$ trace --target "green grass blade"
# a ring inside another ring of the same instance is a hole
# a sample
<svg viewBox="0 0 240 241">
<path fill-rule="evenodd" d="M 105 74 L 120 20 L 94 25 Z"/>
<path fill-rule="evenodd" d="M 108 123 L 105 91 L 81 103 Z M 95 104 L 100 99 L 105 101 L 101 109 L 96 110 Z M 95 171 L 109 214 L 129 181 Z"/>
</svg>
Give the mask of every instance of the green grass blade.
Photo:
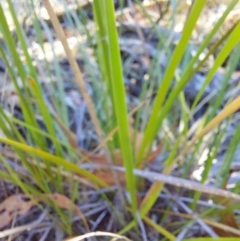
<svg viewBox="0 0 240 241">
<path fill-rule="evenodd" d="M 230 54 L 231 52 L 239 42 L 240 40 L 240 34 L 239 36 L 240 30 L 240 23 L 238 23 L 235 27 L 222 49 L 221 51 L 214 62 L 214 64 L 213 66 L 207 75 L 203 85 L 201 89 L 196 97 L 191 109 L 193 110 L 196 106 L 202 95 L 206 87 L 212 79 L 217 70 L 222 64 L 225 60 Z"/>
<path fill-rule="evenodd" d="M 95 183 L 103 187 L 107 187 L 108 185 L 103 181 L 94 175 L 84 169 L 83 169 L 79 167 L 75 164 L 69 162 L 62 158 L 49 153 L 39 149 L 17 142 L 14 141 L 6 138 L 0 137 L 0 142 L 7 144 L 24 151 L 30 154 L 36 155 L 40 157 L 45 161 L 49 163 L 55 164 L 59 166 L 61 165 L 66 169 L 73 172 L 74 173 L 79 174 L 87 178 L 88 178 Z"/>
<path fill-rule="evenodd" d="M 93 3 L 95 8 L 94 12 L 99 17 L 96 17 L 97 21 L 100 17 L 105 20 L 102 32 L 105 31 L 105 38 L 101 41 L 106 41 L 107 45 L 107 51 L 103 53 L 109 61 L 109 78 L 111 83 L 109 88 L 112 88 L 113 98 L 113 107 L 115 111 L 117 123 L 119 129 L 118 134 L 120 142 L 121 153 L 126 171 L 126 175 L 127 187 L 131 197 L 133 211 L 134 215 L 137 209 L 136 192 L 136 184 L 135 177 L 133 173 L 134 163 L 133 156 L 133 152 L 131 144 L 129 129 L 129 123 L 127 111 L 125 91 L 124 84 L 121 61 L 120 54 L 117 31 L 115 25 L 114 6 L 112 1 L 105 0 L 101 2 L 99 7 L 99 1 L 95 0 Z M 102 3 L 106 7 L 101 9 Z M 102 26 L 100 24 L 99 28 Z"/>
<path fill-rule="evenodd" d="M 181 39 L 175 50 L 168 66 L 161 85 L 160 85 L 153 107 L 152 113 L 150 117 L 149 121 L 144 134 L 144 138 L 142 142 L 140 150 L 138 154 L 137 161 L 137 167 L 140 164 L 146 154 L 149 150 L 151 144 L 156 134 L 157 125 L 157 121 L 159 116 L 159 111 L 161 108 L 164 100 L 166 96 L 173 79 L 175 71 L 181 60 L 181 59 L 189 41 L 192 31 L 196 24 L 196 22 L 207 0 L 202 0 L 200 1 L 195 1 L 190 14 L 186 22 L 185 27 L 183 31 Z"/>
<path fill-rule="evenodd" d="M 7 59 L 3 50 L 1 46 L 0 47 L 0 55 L 1 57 L 4 61 L 6 65 L 8 72 L 13 83 L 16 91 L 18 94 L 20 101 L 20 103 L 24 116 L 26 122 L 33 125 L 37 127 L 38 125 L 35 118 L 33 109 L 32 105 L 27 104 L 29 100 L 30 102 L 30 96 L 26 93 L 28 93 L 26 86 L 26 82 L 27 74 L 22 62 L 19 57 L 19 55 L 15 47 L 15 43 L 12 36 L 10 31 L 4 14 L 1 5 L 0 6 L 0 21 L 1 29 L 3 33 L 4 39 L 7 44 L 9 50 L 13 59 L 13 65 L 17 67 L 18 74 L 15 74 L 12 68 L 11 69 L 11 65 Z M 19 75 L 22 81 L 25 92 L 26 97 L 24 98 L 22 94 L 22 91 L 19 86 L 16 79 L 16 75 Z M 33 136 L 34 140 L 38 140 L 39 144 L 44 148 L 46 147 L 46 144 L 44 139 L 38 136 Z"/>
<path fill-rule="evenodd" d="M 221 26 L 231 10 L 232 10 L 235 5 L 237 4 L 238 0 L 235 0 L 230 3 L 225 11 L 221 17 L 218 21 L 214 26 L 212 30 L 209 34 L 204 40 L 202 44 L 199 48 L 196 54 L 192 59 L 189 64 L 187 68 L 184 72 L 180 81 L 179 82 L 170 93 L 170 94 L 166 102 L 162 107 L 161 111 L 158 117 L 157 118 L 155 125 L 155 130 L 151 130 L 151 125 L 149 120 L 148 129 L 148 133 L 146 128 L 146 132 L 145 137 L 141 146 L 141 151 L 138 156 L 137 161 L 139 163 L 141 163 L 144 152 L 148 151 L 149 146 L 154 137 L 154 133 L 156 133 L 158 129 L 161 125 L 163 119 L 169 111 L 178 95 L 184 87 L 189 80 L 189 79 L 193 74 L 194 65 L 198 59 L 203 50 L 206 48 L 210 41 Z M 156 105 L 154 109 L 159 110 L 160 109 L 160 105 Z M 154 118 L 153 115 L 152 113 L 152 118 Z M 174 72 L 171 73 L 174 74 Z"/>
<path fill-rule="evenodd" d="M 42 115 L 47 128 L 47 129 L 51 135 L 56 136 L 56 134 L 52 120 L 53 120 L 50 115 L 49 110 L 44 102 L 43 96 L 40 85 L 37 79 L 37 76 L 36 71 L 33 65 L 32 60 L 28 52 L 28 47 L 21 27 L 18 21 L 17 16 L 12 3 L 10 0 L 6 0 L 8 1 L 9 8 L 15 25 L 18 38 L 25 57 L 29 72 L 26 77 L 25 75 L 25 81 L 28 81 L 27 86 L 30 86 L 31 91 L 35 98 L 37 98 L 37 103 L 40 111 Z M 56 148 L 56 150 L 59 155 L 62 155 L 62 152 L 60 146 L 56 143 L 55 142 Z M 38 137 L 35 141 L 37 142 L 39 139 Z M 29 81 L 29 76 L 31 76 L 31 78 Z"/>
</svg>

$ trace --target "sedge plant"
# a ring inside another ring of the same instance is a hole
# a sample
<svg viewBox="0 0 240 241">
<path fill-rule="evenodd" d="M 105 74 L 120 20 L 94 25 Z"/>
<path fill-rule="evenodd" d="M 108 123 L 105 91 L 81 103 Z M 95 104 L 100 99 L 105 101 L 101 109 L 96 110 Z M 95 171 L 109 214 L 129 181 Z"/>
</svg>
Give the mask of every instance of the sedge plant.
<svg viewBox="0 0 240 241">
<path fill-rule="evenodd" d="M 139 204 L 138 193 L 145 188 L 144 184 L 135 173 L 136 169 L 145 169 L 145 164 L 157 138 L 163 143 L 163 150 L 169 153 L 163 164 L 163 174 L 170 175 L 176 165 L 183 168 L 182 178 L 188 180 L 190 170 L 197 162 L 202 151 L 208 148 L 209 153 L 201 177 L 201 185 L 205 184 L 216 156 L 226 133 L 226 126 L 234 117 L 234 113 L 240 109 L 240 97 L 229 98 L 225 103 L 225 96 L 228 92 L 228 82 L 239 60 L 240 22 L 236 22 L 215 44 L 208 48 L 229 14 L 234 8 L 238 1 L 232 0 L 215 24 L 198 47 L 194 56 L 188 56 L 192 33 L 207 4 L 207 0 L 197 0 L 193 2 L 185 21 L 181 37 L 175 47 L 171 47 L 171 36 L 162 36 L 158 30 L 158 22 L 154 22 L 141 1 L 135 1 L 135 6 L 151 24 L 152 30 L 160 38 L 156 48 L 168 54 L 169 60 L 165 72 L 158 66 L 159 60 L 157 54 L 151 60 L 147 80 L 155 79 L 156 83 L 144 84 L 140 98 L 143 104 L 136 109 L 136 122 L 132 126 L 130 111 L 128 107 L 124 82 L 124 64 L 121 58 L 115 6 L 113 0 L 94 0 L 92 4 L 93 22 L 91 32 L 86 24 L 91 21 L 80 6 L 77 10 L 70 11 L 67 4 L 63 1 L 66 17 L 65 21 L 74 33 L 86 36 L 90 46 L 94 45 L 93 55 L 98 66 L 97 75 L 92 70 L 91 59 L 82 42 L 78 46 L 90 77 L 94 92 L 93 96 L 89 95 L 81 72 L 78 67 L 53 7 L 49 0 L 44 0 L 43 4 L 48 12 L 51 22 L 62 45 L 74 74 L 76 81 L 87 107 L 89 115 L 99 141 L 99 149 L 102 148 L 110 164 L 114 165 L 114 152 L 119 151 L 125 174 L 126 186 L 122 187 L 127 193 L 125 203 L 127 212 L 130 216 L 130 222 L 123 219 L 122 225 L 118 232 L 122 234 L 131 233 L 131 229 L 140 230 L 142 222 L 158 232 L 164 240 L 175 240 L 184 228 L 197 220 L 192 218 L 173 233 L 147 216 L 157 201 L 164 187 L 164 181 L 156 181 L 152 183 Z M 49 87 L 53 92 L 50 103 L 46 100 L 38 71 L 36 67 L 36 56 L 30 55 L 28 40 L 18 19 L 12 0 L 7 0 L 8 9 L 13 20 L 17 41 L 13 37 L 3 8 L 0 4 L 0 32 L 6 46 L 0 46 L 0 56 L 5 64 L 9 78 L 14 87 L 23 116 L 22 120 L 15 118 L 2 107 L 0 109 L 0 125 L 5 137 L 0 137 L 0 142 L 11 147 L 21 166 L 34 178 L 34 184 L 30 182 L 26 176 L 17 174 L 15 169 L 9 164 L 7 155 L 3 153 L 0 158 L 1 165 L 5 169 L 0 171 L 0 177 L 13 183 L 31 198 L 35 195 L 56 192 L 64 194 L 66 181 L 69 186 L 70 197 L 73 202 L 81 198 L 78 193 L 79 182 L 74 181 L 80 176 L 89 181 L 95 189 L 110 188 L 106 182 L 91 172 L 78 165 L 80 158 L 85 158 L 79 149 L 75 134 L 69 130 L 69 119 L 67 107 L 63 100 L 65 96 L 62 77 L 64 74 L 59 64 L 57 55 L 54 48 L 54 40 L 48 22 L 39 18 L 33 0 L 28 2 L 33 11 L 30 17 L 40 47 L 44 55 L 44 64 L 47 76 L 52 79 L 51 68 L 44 49 L 44 42 L 41 32 L 43 28 L 53 53 L 53 63 L 57 77 L 56 85 L 49 83 Z M 212 96 L 208 108 L 191 138 L 189 124 L 194 118 L 194 113 L 203 100 L 202 95 L 218 69 L 230 55 L 219 96 Z M 221 46 L 214 63 L 210 68 L 201 89 L 192 104 L 188 107 L 184 92 L 185 87 L 191 79 L 219 46 Z M 238 126 L 225 157 L 215 184 L 223 188 L 227 178 L 226 169 L 230 170 L 231 163 L 239 142 L 238 135 L 240 130 Z M 51 204 L 62 220 L 62 227 L 72 236 L 70 217 L 52 202 Z M 135 153 L 136 135 L 132 135 L 132 127 L 142 131 L 141 143 Z M 195 210 L 202 193 L 194 189 L 191 193 L 193 200 L 191 208 Z M 171 6 L 174 10 L 169 20 L 169 28 L 174 28 L 179 4 Z M 209 225 L 217 226 L 215 220 L 205 220 Z M 115 207 L 106 196 L 102 195 L 115 211 Z M 17 126 L 24 128 L 25 136 L 23 137 Z M 207 50 L 204 60 L 199 60 L 200 55 Z M 44 131 L 39 123 L 39 115 L 44 125 Z M 170 130 L 172 135 L 164 135 L 166 130 Z M 200 215 L 202 219 L 213 211 Z M 228 227 L 230 231 L 237 233 L 236 229 Z M 208 146 L 204 141 L 208 134 Z M 120 185 L 115 172 L 116 184 Z M 154 98 L 148 100 L 149 92 Z M 232 191 L 238 193 L 239 186 Z M 225 106 L 217 113 L 221 105 Z M 144 115 L 144 122 L 139 120 Z M 55 96 L 54 90 L 60 94 Z M 124 7 L 124 1 L 119 5 Z M 68 173 L 67 178 L 62 173 Z M 206 237 L 198 240 L 208 240 Z M 167 213 L 162 221 L 167 218 Z"/>
</svg>

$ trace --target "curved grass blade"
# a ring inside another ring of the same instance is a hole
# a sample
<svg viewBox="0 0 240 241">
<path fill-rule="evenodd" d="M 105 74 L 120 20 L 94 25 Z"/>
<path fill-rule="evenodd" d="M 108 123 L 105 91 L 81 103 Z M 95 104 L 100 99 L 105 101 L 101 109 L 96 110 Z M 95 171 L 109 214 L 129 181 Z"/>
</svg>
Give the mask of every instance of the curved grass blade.
<svg viewBox="0 0 240 241">
<path fill-rule="evenodd" d="M 212 30 L 209 34 L 205 39 L 202 44 L 199 48 L 196 54 L 192 59 L 189 64 L 187 68 L 183 74 L 180 81 L 179 82 L 171 92 L 165 104 L 160 109 L 159 105 L 154 108 L 162 110 L 159 114 L 155 119 L 156 122 L 154 123 L 155 129 L 151 131 L 151 125 L 153 128 L 153 125 L 148 124 L 148 136 L 144 135 L 145 137 L 141 146 L 141 148 L 146 149 L 143 153 L 143 149 L 139 154 L 137 159 L 138 167 L 143 160 L 144 152 L 147 152 L 150 144 L 153 141 L 154 135 L 157 131 L 161 125 L 163 119 L 169 111 L 175 100 L 178 96 L 178 95 L 187 83 L 189 79 L 194 72 L 193 73 L 194 66 L 199 57 L 202 52 L 207 46 L 208 45 L 215 34 L 219 29 L 231 10 L 232 10 L 235 5 L 237 4 L 238 0 L 235 0 L 230 3 L 225 11 L 221 17 L 218 21 L 214 26 Z M 154 118 L 153 113 L 152 114 L 152 118 Z M 174 70 L 172 74 L 173 76 L 174 72 Z M 197 12 L 198 10 L 195 9 Z M 144 132 L 147 132 L 147 128 L 146 131 Z"/>
<path fill-rule="evenodd" d="M 185 27 L 183 31 L 181 39 L 175 50 L 168 66 L 161 85 L 159 88 L 156 98 L 154 102 L 152 113 L 145 131 L 143 140 L 137 158 L 137 167 L 141 163 L 144 157 L 147 153 L 154 138 L 156 134 L 156 129 L 158 129 L 158 123 L 159 111 L 162 107 L 163 102 L 166 96 L 172 82 L 174 75 L 176 69 L 180 62 L 189 41 L 193 28 L 194 28 L 202 10 L 206 3 L 206 0 L 202 0 L 200 1 L 195 1 L 193 5 L 189 16 L 186 22 Z"/>
<path fill-rule="evenodd" d="M 220 124 L 224 119 L 228 117 L 240 108 L 240 97 L 238 97 L 235 99 L 230 103 L 214 118 L 199 132 L 201 133 L 196 134 L 194 137 L 185 148 L 178 156 L 175 160 L 174 163 L 175 163 L 183 157 L 183 156 L 195 143 L 197 141 L 203 137 L 205 135 L 211 130 Z"/>
<path fill-rule="evenodd" d="M 226 59 L 230 54 L 231 52 L 239 42 L 240 40 L 240 21 L 235 27 L 219 54 L 214 62 L 214 64 L 207 75 L 202 87 L 195 99 L 193 104 L 191 108 L 193 110 L 196 106 L 202 95 L 207 85 L 209 84 L 218 68 L 219 68 Z"/>
<path fill-rule="evenodd" d="M 40 157 L 45 161 L 49 163 L 55 164 L 59 166 L 61 165 L 66 169 L 73 172 L 74 173 L 79 174 L 84 177 L 89 179 L 95 183 L 96 184 L 102 187 L 108 187 L 108 185 L 103 181 L 97 177 L 93 174 L 79 167 L 75 164 L 69 162 L 62 158 L 46 152 L 36 148 L 29 146 L 25 144 L 14 141 L 6 138 L 0 137 L 0 142 L 7 144 L 24 151 L 30 154 L 36 155 Z"/>
<path fill-rule="evenodd" d="M 0 6 L 0 23 L 2 34 L 3 32 L 4 39 L 11 54 L 12 60 L 13 58 L 13 63 L 11 64 L 6 57 L 2 47 L 0 45 L 0 55 L 6 65 L 8 72 L 12 82 L 13 82 L 15 89 L 18 94 L 20 100 L 20 104 L 23 112 L 24 118 L 26 122 L 35 126 L 38 127 L 38 125 L 34 115 L 34 113 L 32 105 L 28 105 L 27 100 L 31 99 L 30 98 L 27 91 L 26 92 L 26 97 L 24 98 L 22 94 L 22 92 L 17 81 L 16 75 L 19 75 L 26 91 L 26 85 L 25 81 L 26 81 L 27 74 L 22 62 L 19 57 L 19 55 L 15 47 L 15 43 L 12 36 L 6 19 L 1 4 Z M 44 139 L 40 137 L 30 135 L 34 140 L 38 140 L 38 144 L 42 146 L 42 148 L 46 148 L 46 144 Z M 19 73 L 15 74 L 14 70 L 11 68 L 12 64 L 15 66 L 18 72 Z"/>
</svg>

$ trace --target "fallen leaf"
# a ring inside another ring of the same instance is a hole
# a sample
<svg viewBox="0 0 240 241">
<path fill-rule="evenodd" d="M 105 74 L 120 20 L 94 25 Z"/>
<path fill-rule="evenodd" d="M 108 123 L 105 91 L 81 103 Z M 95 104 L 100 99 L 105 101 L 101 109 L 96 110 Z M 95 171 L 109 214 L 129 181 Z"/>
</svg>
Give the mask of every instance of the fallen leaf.
<svg viewBox="0 0 240 241">
<path fill-rule="evenodd" d="M 90 230 L 88 226 L 87 222 L 83 214 L 75 204 L 73 204 L 71 200 L 65 196 L 57 193 L 53 193 L 55 194 L 45 194 L 44 196 L 52 201 L 56 205 L 61 208 L 62 208 L 75 212 L 83 221 L 86 228 L 89 233 L 90 231 Z"/>
<path fill-rule="evenodd" d="M 4 228 L 4 227 L 10 223 L 15 216 L 20 215 L 26 214 L 32 207 L 36 205 L 40 202 L 45 202 L 48 204 L 49 200 L 59 207 L 62 208 L 69 210 L 75 213 L 80 216 L 84 223 L 85 227 L 88 232 L 90 232 L 87 222 L 84 216 L 77 206 L 73 204 L 71 200 L 65 196 L 57 193 L 53 193 L 55 194 L 42 194 L 44 195 L 42 196 L 46 198 L 35 197 L 34 196 L 33 201 L 25 195 L 23 194 L 19 194 L 13 195 L 4 200 L 0 205 L 0 229 Z"/>
<path fill-rule="evenodd" d="M 93 171 L 94 175 L 95 175 L 106 183 L 111 186 L 116 184 L 115 178 L 114 177 L 113 172 L 110 167 L 110 165 L 105 154 L 106 153 L 97 154 L 83 150 L 83 149 L 79 148 L 79 151 L 84 155 L 83 162 L 86 162 L 86 160 L 91 160 L 93 163 L 98 164 L 103 166 L 105 167 L 98 167 L 100 168 Z M 135 149 L 134 154 L 138 153 L 143 137 L 142 133 L 138 132 L 131 127 L 130 132 L 131 134 L 131 138 L 136 138 Z M 122 167 L 123 163 L 121 153 L 119 149 L 115 149 L 113 153 L 113 165 Z M 147 159 L 147 162 L 151 162 L 158 156 L 161 151 L 162 147 L 162 143 L 160 142 L 155 150 L 150 153 Z M 126 183 L 125 173 L 117 171 L 115 171 L 117 174 L 119 182 L 121 185 L 125 185 Z M 142 168 L 145 166 L 143 165 L 140 167 Z M 82 163 L 81 161 L 80 159 L 80 163 Z"/>
<path fill-rule="evenodd" d="M 14 217 L 14 216 L 21 215 L 25 214 L 26 213 L 34 206 L 33 202 L 26 197 L 27 196 L 22 194 L 18 194 L 16 195 L 10 196 L 1 203 L 0 204 L 0 229 L 9 224 Z"/>
</svg>

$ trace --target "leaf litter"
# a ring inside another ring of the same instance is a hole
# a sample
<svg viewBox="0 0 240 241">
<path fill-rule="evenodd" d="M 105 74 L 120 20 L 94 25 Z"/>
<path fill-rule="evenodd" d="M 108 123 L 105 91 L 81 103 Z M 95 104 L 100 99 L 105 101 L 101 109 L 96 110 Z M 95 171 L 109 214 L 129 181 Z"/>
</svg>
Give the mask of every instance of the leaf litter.
<svg viewBox="0 0 240 241">
<path fill-rule="evenodd" d="M 59 207 L 73 212 L 77 215 L 82 219 L 83 219 L 88 231 L 89 231 L 89 228 L 84 216 L 77 206 L 73 204 L 71 200 L 65 196 L 57 193 L 53 194 L 43 194 L 43 198 L 36 197 L 32 197 L 32 200 L 29 198 L 24 194 L 19 194 L 13 195 L 7 198 L 2 202 L 0 204 L 0 229 L 4 228 L 7 225 L 13 220 L 13 218 L 19 215 L 23 215 L 27 213 L 32 207 L 36 206 L 40 202 L 47 202 L 47 204 L 50 200 L 52 202 Z"/>
</svg>

